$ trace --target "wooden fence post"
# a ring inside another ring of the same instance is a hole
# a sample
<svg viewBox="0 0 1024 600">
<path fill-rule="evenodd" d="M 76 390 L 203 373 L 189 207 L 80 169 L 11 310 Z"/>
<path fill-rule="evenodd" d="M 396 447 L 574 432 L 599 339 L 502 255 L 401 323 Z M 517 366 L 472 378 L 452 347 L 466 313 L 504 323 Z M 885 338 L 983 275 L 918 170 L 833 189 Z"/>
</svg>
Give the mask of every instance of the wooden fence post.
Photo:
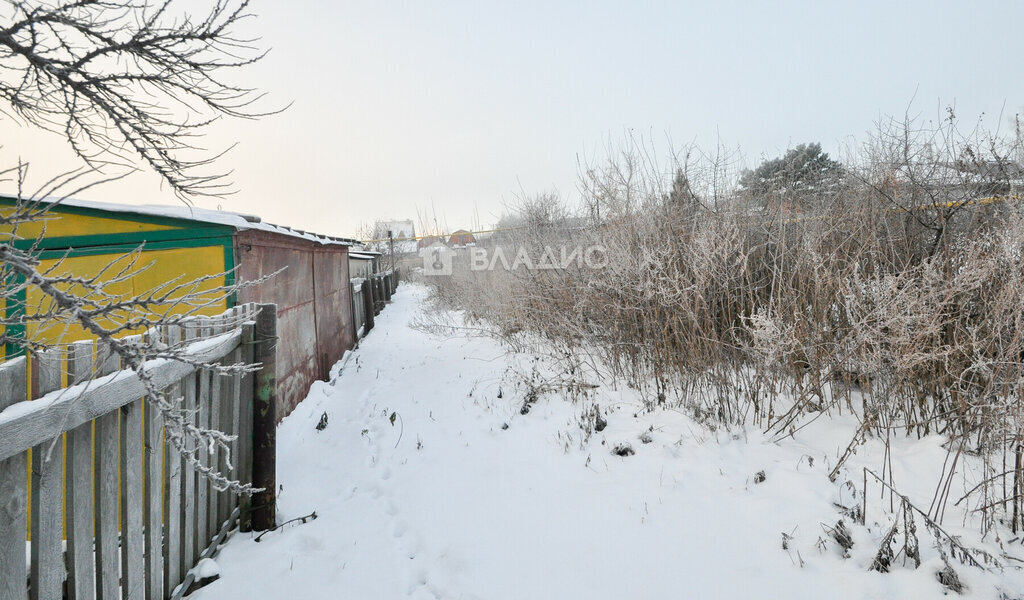
<svg viewBox="0 0 1024 600">
<path fill-rule="evenodd" d="M 381 298 L 380 288 L 377 285 L 378 275 L 370 275 L 370 297 L 374 299 L 371 303 L 374 307 L 374 315 L 380 314 L 381 310 L 380 304 Z"/>
<path fill-rule="evenodd" d="M 119 416 L 118 411 L 112 411 L 94 420 L 93 478 L 96 576 L 97 596 L 98 600 L 112 600 L 120 597 L 119 564 L 119 533 L 118 510 Z M 97 348 L 96 365 L 93 376 L 100 377 L 113 373 L 119 369 L 119 358 L 108 344 L 99 344 Z"/>
<path fill-rule="evenodd" d="M 200 555 L 209 543 L 208 519 L 209 499 L 209 480 L 197 472 L 195 477 L 194 534 L 195 561 L 199 560 Z M 210 429 L 210 408 L 211 404 L 210 381 L 210 371 L 206 369 L 196 370 L 197 387 L 195 419 L 200 429 Z M 195 456 L 200 467 L 209 468 L 209 448 L 202 444 L 195 444 Z M 212 334 L 212 322 L 207 318 L 201 316 L 197 322 L 199 339 L 209 339 Z"/>
<path fill-rule="evenodd" d="M 369 280 L 370 281 L 371 297 L 371 304 L 373 308 L 374 315 L 376 315 L 380 312 L 378 304 L 379 300 L 379 293 L 377 283 L 377 276 L 372 274 Z"/>
<path fill-rule="evenodd" d="M 196 470 L 183 456 L 178 456 L 182 463 L 181 469 L 183 489 L 181 503 L 177 510 L 182 511 L 181 531 L 181 561 L 179 573 L 184 575 L 197 561 L 199 552 L 196 548 L 197 544 L 195 537 L 196 529 Z M 197 425 L 196 417 L 198 392 L 197 379 L 199 370 L 184 378 L 183 383 L 184 390 L 183 403 L 186 413 L 185 417 L 189 425 Z M 183 323 L 183 338 L 186 343 L 195 341 L 199 334 L 197 318 L 193 317 Z M 196 440 L 190 436 L 185 436 L 182 442 L 185 453 L 194 455 L 196 448 Z"/>
<path fill-rule="evenodd" d="M 67 546 L 68 594 L 70 598 L 94 598 L 96 593 L 94 548 L 93 439 L 93 424 L 89 422 L 75 428 L 66 435 L 66 475 L 65 486 L 66 502 L 65 513 Z M 75 341 L 71 346 L 67 362 L 68 385 L 91 380 L 93 371 L 95 341 Z"/>
<path fill-rule="evenodd" d="M 372 289 L 372 284 L 370 279 L 364 279 L 361 285 L 361 291 L 363 300 L 364 320 L 364 337 L 374 326 L 374 303 Z"/>
<path fill-rule="evenodd" d="M 150 398 L 144 405 L 143 425 L 144 437 L 144 503 L 143 520 L 145 524 L 145 560 L 146 600 L 164 600 L 163 519 L 163 417 L 154 399 Z M 146 334 L 149 342 L 158 341 L 166 343 L 166 330 L 150 329 Z M 84 594 L 74 598 L 85 598 Z"/>
<path fill-rule="evenodd" d="M 0 461 L 0 599 L 27 600 L 28 594 L 26 583 L 28 572 L 25 559 L 25 542 L 27 527 L 27 452 L 23 452 Z M 28 387 L 26 357 L 22 356 L 0 364 L 0 411 L 12 404 L 26 400 Z"/>
<path fill-rule="evenodd" d="M 378 275 L 374 277 L 375 297 L 375 308 L 376 314 L 379 314 L 383 309 L 385 301 L 383 287 L 383 275 Z"/>
<path fill-rule="evenodd" d="M 163 574 L 164 580 L 164 590 L 169 593 L 182 581 L 182 556 L 183 552 L 182 537 L 183 524 L 181 507 L 183 498 L 182 475 L 183 464 L 177 449 L 170 440 L 164 439 L 161 453 L 165 458 L 163 479 L 164 491 L 163 495 L 166 524 L 163 532 L 164 556 Z M 182 340 L 183 334 L 180 324 L 166 327 L 166 343 L 173 348 L 178 346 Z M 168 388 L 167 393 L 168 400 L 179 402 L 184 392 L 181 380 Z"/>
<path fill-rule="evenodd" d="M 254 332 L 256 360 L 260 365 L 255 378 L 255 397 L 253 407 L 253 486 L 264 489 L 253 496 L 249 515 L 251 530 L 262 531 L 272 528 L 276 523 L 276 405 L 277 399 L 276 384 L 277 308 L 275 304 L 260 304 Z"/>
<path fill-rule="evenodd" d="M 62 545 L 62 533 L 63 517 L 62 497 L 64 466 L 63 437 L 59 432 L 53 441 L 39 444 L 32 449 L 31 496 L 31 559 L 30 572 L 31 582 L 30 599 L 35 600 L 44 600 L 62 597 L 65 576 L 65 569 Z M 61 370 L 62 353 L 61 349 L 49 349 L 32 356 L 31 393 L 33 399 L 38 399 L 50 392 L 61 388 Z"/>
</svg>

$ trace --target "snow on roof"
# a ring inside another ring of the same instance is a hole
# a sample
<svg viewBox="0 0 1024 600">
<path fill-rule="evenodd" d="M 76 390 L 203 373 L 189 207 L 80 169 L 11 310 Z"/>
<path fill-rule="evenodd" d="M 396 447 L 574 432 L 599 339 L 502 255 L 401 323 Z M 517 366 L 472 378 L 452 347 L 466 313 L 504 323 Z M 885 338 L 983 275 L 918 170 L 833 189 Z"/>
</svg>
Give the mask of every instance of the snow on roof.
<svg viewBox="0 0 1024 600">
<path fill-rule="evenodd" d="M 358 251 L 349 251 L 349 257 L 351 258 L 365 260 L 370 260 L 380 257 L 380 252 Z"/>
<path fill-rule="evenodd" d="M 359 242 L 351 239 L 317 234 L 264 222 L 258 216 L 232 212 L 211 210 L 182 204 L 178 205 L 131 205 L 73 199 L 66 199 L 58 202 L 60 206 L 84 208 L 117 213 L 144 215 L 179 219 L 228 226 L 238 230 L 261 230 L 316 242 L 325 245 L 343 245 L 350 246 Z M 42 200 L 42 201 L 57 204 L 57 200 Z"/>
</svg>

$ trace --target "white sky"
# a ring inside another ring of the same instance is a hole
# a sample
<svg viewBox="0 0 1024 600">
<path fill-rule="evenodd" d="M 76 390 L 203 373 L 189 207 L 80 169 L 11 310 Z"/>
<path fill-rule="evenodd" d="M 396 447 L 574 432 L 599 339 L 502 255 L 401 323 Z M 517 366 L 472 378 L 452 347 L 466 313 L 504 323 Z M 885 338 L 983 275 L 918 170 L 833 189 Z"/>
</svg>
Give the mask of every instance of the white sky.
<svg viewBox="0 0 1024 600">
<path fill-rule="evenodd" d="M 740 146 L 752 165 L 797 143 L 820 141 L 833 154 L 853 139 L 862 139 L 880 115 L 902 115 L 912 100 L 911 113 L 934 117 L 949 103 L 967 123 L 984 116 L 991 127 L 1024 110 L 1024 85 L 1018 27 L 1024 19 L 1024 4 L 1015 1 L 819 2 L 361 2 L 253 0 L 256 17 L 242 33 L 261 36 L 272 54 L 234 80 L 264 89 L 277 106 L 295 102 L 286 113 L 261 120 L 219 124 L 205 142 L 212 150 L 239 143 L 220 165 L 233 171 L 237 194 L 221 200 L 198 200 L 199 206 L 260 214 L 265 220 L 328 234 L 354 235 L 359 225 L 380 218 L 418 220 L 418 214 L 435 213 L 452 229 L 490 225 L 517 194 L 556 190 L 574 196 L 578 158 L 598 158 L 630 132 L 653 139 L 661 148 L 691 142 Z M 0 121 L 0 165 L 21 157 L 32 162 L 36 179 L 55 174 L 71 155 L 59 138 Z M 140 174 L 79 195 L 88 199 L 129 203 L 176 203 L 152 174 Z"/>
</svg>

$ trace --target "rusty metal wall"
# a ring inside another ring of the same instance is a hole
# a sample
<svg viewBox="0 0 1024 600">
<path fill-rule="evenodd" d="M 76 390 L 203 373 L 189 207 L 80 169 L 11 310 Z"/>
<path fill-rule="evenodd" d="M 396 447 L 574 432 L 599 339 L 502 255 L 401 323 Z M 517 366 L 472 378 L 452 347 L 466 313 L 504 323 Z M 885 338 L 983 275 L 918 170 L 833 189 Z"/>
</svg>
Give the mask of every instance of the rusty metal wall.
<svg viewBox="0 0 1024 600">
<path fill-rule="evenodd" d="M 321 379 L 329 378 L 330 369 L 341 357 L 346 349 L 351 349 L 355 343 L 355 333 L 347 248 L 340 246 L 319 246 L 314 253 L 314 295 L 316 311 L 316 325 L 320 374 Z"/>
<path fill-rule="evenodd" d="M 237 231 L 234 240 L 235 262 L 238 267 L 237 281 L 253 281 L 283 268 L 282 272 L 268 281 L 239 290 L 238 302 L 274 303 L 278 305 L 278 351 L 277 356 L 278 420 L 289 414 L 306 395 L 313 381 L 327 378 L 331 366 L 353 345 L 351 297 L 348 282 L 348 248 L 340 245 L 324 246 L 309 240 L 258 230 Z"/>
</svg>

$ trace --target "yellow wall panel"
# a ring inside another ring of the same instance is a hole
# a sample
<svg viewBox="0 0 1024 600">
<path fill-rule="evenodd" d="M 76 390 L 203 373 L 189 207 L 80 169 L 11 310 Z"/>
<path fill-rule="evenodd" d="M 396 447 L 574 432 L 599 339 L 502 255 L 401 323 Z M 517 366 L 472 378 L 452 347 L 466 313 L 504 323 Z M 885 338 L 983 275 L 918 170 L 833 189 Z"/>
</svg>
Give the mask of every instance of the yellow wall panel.
<svg viewBox="0 0 1024 600">
<path fill-rule="evenodd" d="M 59 208 L 49 214 L 41 221 L 21 224 L 18 229 L 18 235 L 23 239 L 34 239 L 45 229 L 46 237 L 56 237 L 79 236 L 102 234 L 118 234 L 175 229 L 181 228 L 171 225 L 135 222 L 128 219 L 128 214 L 123 218 L 108 218 L 59 212 Z M 0 215 L 10 215 L 13 211 L 12 207 L 0 207 Z"/>
<path fill-rule="evenodd" d="M 225 270 L 223 245 L 145 251 L 138 255 L 108 254 L 69 257 L 42 261 L 40 267 L 54 275 L 73 274 L 77 277 L 93 277 L 102 273 L 102 280 L 123 279 L 108 284 L 106 291 L 115 301 L 149 293 L 160 295 L 169 292 L 174 285 L 187 283 L 204 276 L 221 273 Z M 26 338 L 50 344 L 65 344 L 92 337 L 77 323 L 51 322 L 42 323 L 27 323 Z M 26 316 L 41 314 L 50 309 L 52 300 L 36 288 L 30 288 L 26 295 Z M 221 275 L 195 286 L 187 286 L 175 292 L 173 297 L 218 288 L 226 283 Z M 151 306 L 151 316 L 161 315 L 169 311 L 175 314 L 186 312 L 191 306 L 156 305 Z M 214 315 L 222 312 L 227 308 L 225 300 L 221 300 L 197 311 L 201 314 Z M 83 287 L 70 285 L 70 291 L 83 294 Z M 105 326 L 113 326 L 115 322 L 107 320 L 100 323 Z M 97 297 L 92 299 L 105 302 L 111 300 Z"/>
</svg>

